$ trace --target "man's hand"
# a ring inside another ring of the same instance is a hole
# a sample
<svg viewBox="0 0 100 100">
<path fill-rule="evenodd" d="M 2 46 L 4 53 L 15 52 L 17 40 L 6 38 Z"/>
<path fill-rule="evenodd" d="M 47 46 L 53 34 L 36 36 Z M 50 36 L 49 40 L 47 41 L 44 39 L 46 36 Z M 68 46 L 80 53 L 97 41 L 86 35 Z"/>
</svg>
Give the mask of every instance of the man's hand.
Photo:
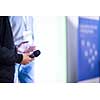
<svg viewBox="0 0 100 100">
<path fill-rule="evenodd" d="M 24 54 L 23 55 L 23 59 L 21 63 L 22 64 L 24 65 L 29 63 L 33 61 L 34 59 L 35 58 L 31 58 L 29 57 L 30 53 L 26 53 Z"/>
<path fill-rule="evenodd" d="M 23 53 L 29 53 L 34 51 L 35 49 L 36 51 L 36 47 L 34 46 L 29 46 L 29 47 L 25 49 Z"/>
<path fill-rule="evenodd" d="M 36 51 L 36 47 L 31 44 L 31 46 L 28 41 L 27 41 L 20 43 L 17 47 L 17 51 L 20 53 L 29 53 L 34 51 L 35 49 Z"/>
</svg>

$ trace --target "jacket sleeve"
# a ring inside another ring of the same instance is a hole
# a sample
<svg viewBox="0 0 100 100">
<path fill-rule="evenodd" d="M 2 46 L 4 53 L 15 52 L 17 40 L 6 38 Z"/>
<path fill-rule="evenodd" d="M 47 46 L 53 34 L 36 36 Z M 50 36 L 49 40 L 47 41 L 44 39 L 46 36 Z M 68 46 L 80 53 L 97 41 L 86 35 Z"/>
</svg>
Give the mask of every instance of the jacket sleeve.
<svg viewBox="0 0 100 100">
<path fill-rule="evenodd" d="M 17 63 L 21 63 L 22 59 L 23 59 L 23 55 L 21 54 L 17 54 L 15 49 L 9 49 L 5 47 L 0 47 L 0 64 L 2 64 L 11 65 Z"/>
</svg>

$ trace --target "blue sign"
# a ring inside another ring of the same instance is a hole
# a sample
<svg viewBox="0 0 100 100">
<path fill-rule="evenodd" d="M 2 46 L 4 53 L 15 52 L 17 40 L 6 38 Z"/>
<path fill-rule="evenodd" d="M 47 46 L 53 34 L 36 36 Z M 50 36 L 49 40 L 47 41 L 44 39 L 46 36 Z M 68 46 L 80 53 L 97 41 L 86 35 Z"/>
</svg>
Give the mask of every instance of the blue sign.
<svg viewBox="0 0 100 100">
<path fill-rule="evenodd" d="M 100 73 L 99 62 L 99 46 L 98 48 L 99 44 L 98 45 L 99 37 L 99 20 L 90 19 L 86 18 L 79 17 L 78 35 L 78 81 L 86 80 L 89 79 L 97 77 L 99 77 Z"/>
</svg>

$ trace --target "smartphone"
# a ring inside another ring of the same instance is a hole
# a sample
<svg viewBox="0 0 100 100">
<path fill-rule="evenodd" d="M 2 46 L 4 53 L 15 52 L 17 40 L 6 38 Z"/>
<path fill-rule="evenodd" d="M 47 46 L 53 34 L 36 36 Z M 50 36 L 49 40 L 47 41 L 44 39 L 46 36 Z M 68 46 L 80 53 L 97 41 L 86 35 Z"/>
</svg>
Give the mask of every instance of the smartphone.
<svg viewBox="0 0 100 100">
<path fill-rule="evenodd" d="M 33 57 L 37 57 L 41 54 L 40 50 L 35 50 L 37 51 L 33 51 L 33 53 L 28 57 L 35 58 Z"/>
</svg>

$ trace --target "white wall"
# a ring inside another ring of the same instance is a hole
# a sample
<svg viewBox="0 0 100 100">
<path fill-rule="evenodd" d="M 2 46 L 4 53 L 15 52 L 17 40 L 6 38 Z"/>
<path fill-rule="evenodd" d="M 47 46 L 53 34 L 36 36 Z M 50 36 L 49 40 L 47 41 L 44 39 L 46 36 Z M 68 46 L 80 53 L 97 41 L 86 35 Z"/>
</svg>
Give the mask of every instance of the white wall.
<svg viewBox="0 0 100 100">
<path fill-rule="evenodd" d="M 67 50 L 68 48 L 67 52 L 68 56 L 67 57 L 68 61 L 67 68 L 67 73 L 68 75 L 67 74 L 68 81 L 67 82 L 71 83 L 69 82 L 73 83 L 71 82 L 77 82 L 77 35 L 78 21 L 78 16 L 68 16 L 67 19 Z"/>
<path fill-rule="evenodd" d="M 41 54 L 37 59 L 36 57 L 35 68 L 35 82 L 66 82 L 66 30 L 65 17 L 61 16 L 38 16 L 34 17 L 34 25 L 35 39 L 35 43 L 37 47 L 37 49 L 39 49 L 41 50 Z"/>
</svg>

